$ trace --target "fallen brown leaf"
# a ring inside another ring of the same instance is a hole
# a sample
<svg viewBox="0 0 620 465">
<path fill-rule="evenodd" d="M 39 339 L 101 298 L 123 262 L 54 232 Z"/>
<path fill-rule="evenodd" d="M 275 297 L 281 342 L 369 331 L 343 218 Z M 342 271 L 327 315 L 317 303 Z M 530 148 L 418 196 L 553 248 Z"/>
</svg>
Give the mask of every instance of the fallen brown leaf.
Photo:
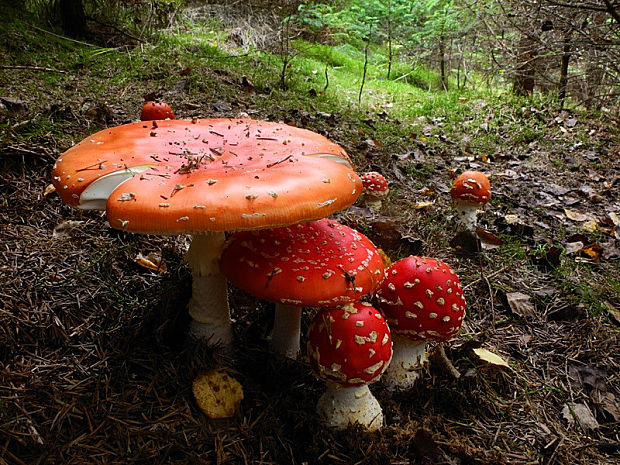
<svg viewBox="0 0 620 465">
<path fill-rule="evenodd" d="M 532 302 L 530 296 L 519 292 L 515 292 L 511 293 L 507 293 L 506 298 L 512 312 L 519 316 L 524 317 L 533 317 L 537 316 L 538 312 L 536 310 L 535 306 Z"/>
<path fill-rule="evenodd" d="M 564 209 L 565 216 L 574 221 L 581 222 L 589 220 L 590 218 L 589 216 L 583 213 L 574 211 L 568 209 Z"/>
</svg>

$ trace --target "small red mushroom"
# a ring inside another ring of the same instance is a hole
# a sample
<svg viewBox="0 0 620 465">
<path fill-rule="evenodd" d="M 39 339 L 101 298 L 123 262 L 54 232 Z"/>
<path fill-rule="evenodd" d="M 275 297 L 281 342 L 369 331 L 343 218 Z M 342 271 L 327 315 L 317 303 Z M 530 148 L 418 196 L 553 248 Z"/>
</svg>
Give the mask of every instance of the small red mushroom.
<svg viewBox="0 0 620 465">
<path fill-rule="evenodd" d="M 389 328 L 384 318 L 370 303 L 358 302 L 339 308 L 326 308 L 319 311 L 308 330 L 307 341 L 307 351 L 310 364 L 316 376 L 326 382 L 327 389 L 317 403 L 317 412 L 331 427 L 346 428 L 348 424 L 358 423 L 371 431 L 380 428 L 383 422 L 382 410 L 378 402 L 367 386 L 378 379 L 389 365 L 392 354 L 392 342 Z"/>
<path fill-rule="evenodd" d="M 465 171 L 455 179 L 450 191 L 452 197 L 458 214 L 458 222 L 463 225 L 466 229 L 471 231 L 475 230 L 477 209 L 487 203 L 491 197 L 491 189 L 488 177 L 483 173 L 475 171 Z"/>
<path fill-rule="evenodd" d="M 376 306 L 383 313 L 391 328 L 394 339 L 394 358 L 384 378 L 384 383 L 392 388 L 410 388 L 419 377 L 419 371 L 423 362 L 426 358 L 425 349 L 425 341 L 445 341 L 457 334 L 464 318 L 465 302 L 459 278 L 449 266 L 438 259 L 426 257 L 409 256 L 396 262 L 386 270 L 386 278 L 376 293 Z"/>
<path fill-rule="evenodd" d="M 231 235 L 221 255 L 220 269 L 231 283 L 257 297 L 276 302 L 275 317 L 271 345 L 274 352 L 295 358 L 299 351 L 301 307 L 333 307 L 356 301 L 365 295 L 373 293 L 384 277 L 384 264 L 378 250 L 367 237 L 355 230 L 333 220 L 322 219 L 279 228 L 237 232 Z"/>
<path fill-rule="evenodd" d="M 377 210 L 381 208 L 382 201 L 386 198 L 389 193 L 389 189 L 387 181 L 384 176 L 377 172 L 368 172 L 361 175 L 363 187 L 363 202 L 372 210 Z"/>
<path fill-rule="evenodd" d="M 158 101 L 148 101 L 143 106 L 140 118 L 141 121 L 162 120 L 171 119 L 171 120 L 175 119 L 175 115 L 173 111 L 169 105 L 164 102 Z"/>
</svg>

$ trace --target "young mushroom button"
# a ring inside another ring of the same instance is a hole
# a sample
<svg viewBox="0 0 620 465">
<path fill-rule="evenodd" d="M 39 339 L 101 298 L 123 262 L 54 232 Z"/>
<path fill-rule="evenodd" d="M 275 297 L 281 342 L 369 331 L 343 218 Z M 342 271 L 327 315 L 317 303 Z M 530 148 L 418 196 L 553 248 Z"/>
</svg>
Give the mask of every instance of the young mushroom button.
<svg viewBox="0 0 620 465">
<path fill-rule="evenodd" d="M 389 195 L 389 189 L 387 181 L 384 176 L 377 172 L 368 172 L 361 175 L 363 186 L 363 203 L 372 210 L 377 210 L 381 208 L 382 201 Z"/>
<path fill-rule="evenodd" d="M 373 293 L 384 277 L 383 261 L 378 251 L 369 239 L 357 231 L 328 218 L 280 228 L 238 232 L 231 235 L 221 255 L 220 269 L 231 283 L 257 297 L 277 303 L 271 344 L 275 352 L 295 358 L 299 351 L 301 307 L 316 307 L 337 306 L 358 300 L 365 295 Z"/>
<path fill-rule="evenodd" d="M 87 138 L 61 155 L 52 171 L 53 182 L 63 202 L 84 209 L 105 209 L 111 227 L 127 231 L 150 234 L 193 234 L 187 257 L 193 276 L 193 292 L 189 307 L 193 321 L 191 331 L 193 336 L 227 344 L 232 340 L 225 280 L 218 268 L 219 255 L 225 240 L 224 231 L 274 227 L 322 218 L 352 204 L 361 193 L 361 182 L 344 150 L 324 137 L 310 131 L 281 124 L 245 119 L 207 119 L 190 121 L 170 120 L 133 123 L 104 130 Z"/>
<path fill-rule="evenodd" d="M 380 428 L 383 422 L 382 408 L 367 386 L 378 379 L 389 365 L 392 354 L 392 342 L 389 328 L 381 314 L 368 303 L 357 302 L 340 308 L 326 308 L 317 313 L 308 331 L 307 342 L 307 351 L 310 364 L 316 376 L 326 382 L 327 389 L 317 403 L 317 410 L 320 416 L 328 425 L 344 429 L 350 424 L 357 423 L 371 431 Z"/>
<path fill-rule="evenodd" d="M 164 102 L 158 101 L 147 101 L 143 106 L 141 113 L 140 120 L 143 121 L 160 120 L 171 119 L 175 119 L 175 115 L 173 111 L 169 105 Z"/>
<path fill-rule="evenodd" d="M 385 317 L 389 324 L 394 338 L 394 358 L 383 379 L 383 383 L 391 388 L 404 389 L 411 387 L 419 377 L 419 372 L 423 363 L 426 359 L 425 349 L 426 341 L 445 341 L 457 334 L 464 318 L 465 302 L 459 278 L 449 266 L 438 259 L 426 257 L 409 256 L 398 261 L 386 270 L 386 278 L 376 292 L 375 304 Z"/>
<path fill-rule="evenodd" d="M 487 203 L 491 197 L 491 187 L 488 177 L 483 173 L 475 171 L 465 171 L 455 179 L 451 188 L 450 193 L 453 199 L 457 213 L 457 222 L 467 230 L 471 231 L 475 230 L 477 218 L 476 219 L 477 209 Z"/>
</svg>

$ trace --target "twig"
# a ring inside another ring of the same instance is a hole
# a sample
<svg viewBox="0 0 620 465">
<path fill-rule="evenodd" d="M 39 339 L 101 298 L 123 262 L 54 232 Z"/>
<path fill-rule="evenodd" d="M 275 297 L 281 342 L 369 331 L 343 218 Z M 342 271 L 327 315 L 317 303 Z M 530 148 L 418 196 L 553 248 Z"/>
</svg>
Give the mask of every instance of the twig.
<svg viewBox="0 0 620 465">
<path fill-rule="evenodd" d="M 33 25 L 30 26 L 36 30 L 46 33 L 61 39 L 87 46 L 97 48 L 97 46 L 89 43 L 69 38 L 65 36 L 59 35 L 47 30 L 38 27 Z"/>
<path fill-rule="evenodd" d="M 325 68 L 325 73 L 324 71 L 325 77 L 325 81 L 326 81 L 325 85 L 323 89 L 323 93 L 324 95 L 327 89 L 329 84 L 328 71 L 328 66 L 326 63 Z"/>
<path fill-rule="evenodd" d="M 44 67 L 35 66 L 21 65 L 0 65 L 0 69 L 16 69 L 31 70 L 56 73 L 67 74 L 67 72 L 62 70 L 60 70 Z"/>
<path fill-rule="evenodd" d="M 501 268 L 488 275 L 487 274 L 487 279 L 493 278 L 508 268 L 508 266 L 505 266 Z M 463 290 L 465 290 L 473 286 L 484 279 L 481 277 L 463 286 Z"/>
<path fill-rule="evenodd" d="M 88 16 L 87 17 L 86 19 L 91 21 L 102 26 L 108 27 L 129 38 L 135 40 L 139 42 L 143 43 L 147 42 L 145 40 L 135 36 L 121 29 L 114 25 L 102 22 L 92 17 Z"/>
<path fill-rule="evenodd" d="M 281 159 L 271 163 L 267 164 L 266 167 L 269 168 L 286 161 L 292 157 L 292 154 L 290 154 L 285 157 Z"/>
<path fill-rule="evenodd" d="M 439 366 L 443 371 L 451 376 L 456 379 L 459 379 L 461 375 L 459 371 L 455 368 L 451 361 L 447 356 L 445 352 L 443 344 L 439 343 L 432 352 L 430 356 L 431 360 Z"/>
</svg>

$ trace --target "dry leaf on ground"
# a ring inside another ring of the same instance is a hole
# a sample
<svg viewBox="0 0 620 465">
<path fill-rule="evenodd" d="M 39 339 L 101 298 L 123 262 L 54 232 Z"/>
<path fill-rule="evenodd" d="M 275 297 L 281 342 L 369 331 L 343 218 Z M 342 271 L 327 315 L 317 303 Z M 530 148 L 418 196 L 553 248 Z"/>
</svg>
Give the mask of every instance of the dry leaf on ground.
<svg viewBox="0 0 620 465">
<path fill-rule="evenodd" d="M 500 356 L 486 349 L 482 348 L 474 348 L 473 351 L 479 359 L 490 364 L 497 366 L 501 366 L 505 367 L 510 368 L 507 362 Z"/>
<path fill-rule="evenodd" d="M 569 425 L 573 425 L 576 420 L 579 425 L 586 433 L 594 431 L 599 428 L 599 424 L 586 404 L 579 403 L 581 404 L 566 404 L 562 411 L 563 418 L 566 419 Z"/>
<path fill-rule="evenodd" d="M 538 314 L 536 310 L 535 306 L 532 302 L 530 296 L 519 292 L 514 292 L 512 293 L 507 293 L 506 298 L 512 312 L 519 316 L 524 317 L 534 317 Z"/>
<path fill-rule="evenodd" d="M 198 376 L 194 381 L 192 386 L 192 390 L 198 406 L 207 416 L 213 419 L 218 419 L 231 417 L 237 409 L 244 396 L 242 387 L 240 383 L 225 372 L 221 370 L 212 370 Z"/>
</svg>

